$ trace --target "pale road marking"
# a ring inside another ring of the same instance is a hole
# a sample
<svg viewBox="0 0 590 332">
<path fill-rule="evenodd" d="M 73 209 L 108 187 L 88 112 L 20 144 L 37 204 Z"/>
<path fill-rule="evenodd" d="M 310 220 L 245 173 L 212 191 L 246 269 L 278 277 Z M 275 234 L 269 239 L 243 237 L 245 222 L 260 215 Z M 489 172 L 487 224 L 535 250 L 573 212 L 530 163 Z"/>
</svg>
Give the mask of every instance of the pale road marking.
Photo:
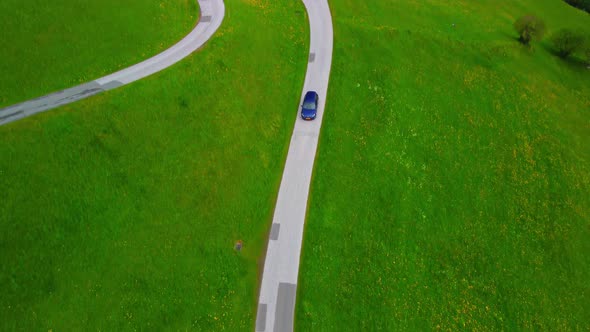
<svg viewBox="0 0 590 332">
<path fill-rule="evenodd" d="M 223 21 L 225 9 L 223 0 L 198 0 L 201 18 L 193 30 L 179 42 L 163 52 L 140 63 L 109 75 L 87 83 L 0 109 L 0 125 L 15 121 L 20 119 L 89 97 L 93 95 L 125 85 L 160 71 L 176 63 L 191 54 L 205 44 L 213 35 Z"/>
</svg>

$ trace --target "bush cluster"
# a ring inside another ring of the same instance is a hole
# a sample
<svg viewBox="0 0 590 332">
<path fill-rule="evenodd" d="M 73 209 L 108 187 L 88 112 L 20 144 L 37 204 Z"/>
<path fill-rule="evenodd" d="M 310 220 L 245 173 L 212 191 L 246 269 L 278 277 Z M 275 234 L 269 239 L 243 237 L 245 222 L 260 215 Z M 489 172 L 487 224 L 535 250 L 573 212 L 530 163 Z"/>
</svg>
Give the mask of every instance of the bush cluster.
<svg viewBox="0 0 590 332">
<path fill-rule="evenodd" d="M 559 30 L 552 35 L 550 41 L 553 48 L 557 55 L 563 58 L 566 58 L 574 54 L 579 54 L 586 58 L 590 65 L 590 36 L 586 36 L 578 30 L 566 29 Z M 529 14 L 521 17 L 516 20 L 514 24 L 515 29 L 519 35 L 519 41 L 523 44 L 529 46 L 532 41 L 537 41 L 542 39 L 545 33 L 546 29 L 545 23 L 538 17 Z M 582 2 L 585 1 L 590 3 L 590 0 L 574 0 Z"/>
<path fill-rule="evenodd" d="M 577 31 L 569 29 L 562 29 L 553 34 L 551 40 L 552 44 L 555 50 L 560 57 L 565 58 L 579 51 L 582 51 L 585 46 L 585 38 L 583 34 Z"/>
</svg>

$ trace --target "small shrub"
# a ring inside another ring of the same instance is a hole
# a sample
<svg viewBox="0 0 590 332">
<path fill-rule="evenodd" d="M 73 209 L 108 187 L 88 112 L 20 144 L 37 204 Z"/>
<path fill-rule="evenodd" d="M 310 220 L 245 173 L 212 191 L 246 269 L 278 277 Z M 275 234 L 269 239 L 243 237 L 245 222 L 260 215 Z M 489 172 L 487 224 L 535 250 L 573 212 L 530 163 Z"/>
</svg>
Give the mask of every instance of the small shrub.
<svg viewBox="0 0 590 332">
<path fill-rule="evenodd" d="M 565 58 L 578 51 L 583 49 L 585 43 L 585 39 L 583 35 L 579 32 L 568 29 L 561 29 L 553 35 L 551 41 L 555 49 L 560 57 Z"/>
<path fill-rule="evenodd" d="M 519 18 L 514 24 L 514 29 L 518 32 L 519 36 L 519 41 L 525 45 L 529 45 L 531 41 L 536 40 L 541 40 L 545 32 L 545 25 L 543 21 L 537 17 L 533 15 L 526 15 Z"/>
</svg>

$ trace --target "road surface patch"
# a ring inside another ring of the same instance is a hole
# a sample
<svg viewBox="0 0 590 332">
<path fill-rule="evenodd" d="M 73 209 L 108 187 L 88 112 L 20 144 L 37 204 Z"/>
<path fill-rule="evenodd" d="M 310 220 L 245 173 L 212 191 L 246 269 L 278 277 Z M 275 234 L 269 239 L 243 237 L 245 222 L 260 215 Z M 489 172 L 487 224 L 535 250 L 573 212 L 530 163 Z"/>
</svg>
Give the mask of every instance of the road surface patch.
<svg viewBox="0 0 590 332">
<path fill-rule="evenodd" d="M 273 223 L 271 228 L 270 237 L 271 240 L 277 240 L 279 235 L 280 228 L 280 224 L 278 223 Z"/>
<path fill-rule="evenodd" d="M 266 326 L 266 322 L 267 304 L 260 303 L 258 307 L 258 312 L 256 322 L 256 331 L 261 331 L 259 332 L 265 331 Z"/>
<path fill-rule="evenodd" d="M 294 310 L 296 290 L 296 284 L 286 283 L 280 283 L 278 291 L 277 304 L 275 314 L 275 319 L 274 332 L 278 332 L 293 331 L 293 326 Z"/>
</svg>

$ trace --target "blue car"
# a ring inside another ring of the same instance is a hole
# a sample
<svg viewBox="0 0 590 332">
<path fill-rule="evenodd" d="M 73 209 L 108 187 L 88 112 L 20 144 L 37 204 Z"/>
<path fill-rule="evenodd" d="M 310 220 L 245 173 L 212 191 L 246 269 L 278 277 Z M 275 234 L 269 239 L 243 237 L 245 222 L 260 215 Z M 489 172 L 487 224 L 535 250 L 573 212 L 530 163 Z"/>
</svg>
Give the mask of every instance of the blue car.
<svg viewBox="0 0 590 332">
<path fill-rule="evenodd" d="M 305 120 L 312 120 L 316 118 L 318 105 L 318 94 L 314 91 L 308 91 L 305 95 L 302 106 L 301 117 Z"/>
</svg>

